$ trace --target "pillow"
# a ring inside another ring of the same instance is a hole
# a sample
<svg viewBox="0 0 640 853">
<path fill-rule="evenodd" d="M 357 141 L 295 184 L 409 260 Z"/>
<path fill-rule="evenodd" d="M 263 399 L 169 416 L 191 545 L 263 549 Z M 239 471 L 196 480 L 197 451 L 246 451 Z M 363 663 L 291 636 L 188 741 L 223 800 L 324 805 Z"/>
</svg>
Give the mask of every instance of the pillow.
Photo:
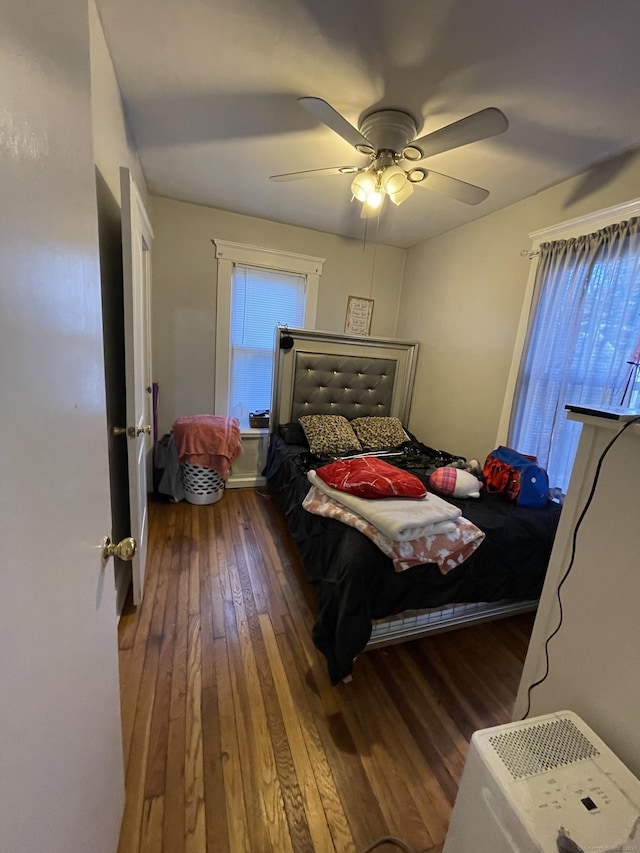
<svg viewBox="0 0 640 853">
<path fill-rule="evenodd" d="M 351 420 L 351 425 L 364 450 L 378 450 L 396 446 L 410 440 L 399 419 L 395 417 L 362 417 Z"/>
<path fill-rule="evenodd" d="M 315 453 L 323 453 L 338 456 L 354 451 L 362 451 L 362 447 L 349 423 L 345 417 L 337 415 L 307 415 L 298 419 L 303 429 L 311 451 Z"/>
<path fill-rule="evenodd" d="M 362 457 L 340 460 L 316 469 L 316 474 L 328 485 L 337 490 L 350 493 L 359 497 L 371 499 L 394 497 L 424 498 L 427 492 L 423 483 L 413 474 L 398 468 L 376 457 Z"/>
<path fill-rule="evenodd" d="M 442 495 L 452 496 L 460 498 L 479 498 L 482 484 L 478 479 L 468 471 L 447 466 L 435 470 L 429 479 L 429 484 L 432 489 Z"/>
<path fill-rule="evenodd" d="M 291 423 L 281 424 L 278 427 L 278 433 L 283 440 L 288 445 L 300 445 L 308 448 L 308 442 L 301 424 L 297 422 L 289 422 Z"/>
</svg>

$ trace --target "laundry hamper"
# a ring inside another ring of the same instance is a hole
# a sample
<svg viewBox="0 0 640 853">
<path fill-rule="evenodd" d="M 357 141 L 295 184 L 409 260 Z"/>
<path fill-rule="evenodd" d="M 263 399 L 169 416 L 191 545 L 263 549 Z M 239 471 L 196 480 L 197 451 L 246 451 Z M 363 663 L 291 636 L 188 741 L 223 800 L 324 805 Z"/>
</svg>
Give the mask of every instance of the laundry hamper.
<svg viewBox="0 0 640 853">
<path fill-rule="evenodd" d="M 225 479 L 217 472 L 206 467 L 195 465 L 189 462 L 181 462 L 180 466 L 182 475 L 185 499 L 192 504 L 203 505 L 212 504 L 220 500 L 223 496 L 226 483 Z"/>
</svg>

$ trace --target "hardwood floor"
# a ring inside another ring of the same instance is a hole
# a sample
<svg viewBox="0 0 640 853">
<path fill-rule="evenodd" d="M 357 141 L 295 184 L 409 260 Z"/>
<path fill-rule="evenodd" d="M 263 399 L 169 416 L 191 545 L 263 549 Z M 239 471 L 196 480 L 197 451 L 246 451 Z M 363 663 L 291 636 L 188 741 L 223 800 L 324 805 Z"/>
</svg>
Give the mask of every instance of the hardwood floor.
<svg viewBox="0 0 640 853">
<path fill-rule="evenodd" d="M 128 607 L 119 625 L 122 714 L 127 796 L 118 853 L 264 853 L 361 852 L 380 836 L 398 835 L 418 853 L 440 851 L 472 731 L 509 721 L 533 619 L 529 614 L 372 651 L 358 657 L 353 682 L 333 688 L 310 637 L 315 602 L 276 504 L 254 490 L 227 490 L 221 502 L 210 506 L 150 502 L 150 546 L 144 602 L 137 612 Z"/>
</svg>

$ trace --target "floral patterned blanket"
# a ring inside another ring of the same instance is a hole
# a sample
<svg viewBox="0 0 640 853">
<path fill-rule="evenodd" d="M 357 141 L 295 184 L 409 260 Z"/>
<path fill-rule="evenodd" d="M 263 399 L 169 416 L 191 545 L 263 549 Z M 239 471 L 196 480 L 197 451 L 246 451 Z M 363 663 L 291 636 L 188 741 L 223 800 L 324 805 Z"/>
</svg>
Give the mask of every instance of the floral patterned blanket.
<svg viewBox="0 0 640 853">
<path fill-rule="evenodd" d="M 370 539 L 392 560 L 396 571 L 403 571 L 413 566 L 425 563 L 436 563 L 441 573 L 445 574 L 466 560 L 480 545 L 486 536 L 474 523 L 461 516 L 453 520 L 454 528 L 448 531 L 403 541 L 389 539 L 376 527 L 367 520 L 344 506 L 332 497 L 312 485 L 302 504 L 305 510 L 317 515 L 333 518 L 357 529 Z"/>
</svg>

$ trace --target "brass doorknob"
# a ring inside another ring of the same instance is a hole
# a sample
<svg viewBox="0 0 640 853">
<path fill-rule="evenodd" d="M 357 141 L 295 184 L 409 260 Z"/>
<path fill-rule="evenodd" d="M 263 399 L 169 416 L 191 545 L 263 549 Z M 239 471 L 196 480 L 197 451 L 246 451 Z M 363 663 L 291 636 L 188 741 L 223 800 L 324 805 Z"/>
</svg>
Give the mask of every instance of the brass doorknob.
<svg viewBox="0 0 640 853">
<path fill-rule="evenodd" d="M 140 427 L 129 427 L 127 431 L 128 435 L 133 438 L 137 437 L 143 433 L 150 435 L 151 433 L 151 425 L 147 425 Z"/>
<path fill-rule="evenodd" d="M 110 537 L 106 536 L 103 541 L 103 548 L 102 552 L 104 561 L 110 557 L 115 556 L 124 561 L 131 561 L 136 552 L 138 546 L 135 539 L 131 537 L 123 538 L 120 542 L 116 544 L 111 541 Z"/>
</svg>

